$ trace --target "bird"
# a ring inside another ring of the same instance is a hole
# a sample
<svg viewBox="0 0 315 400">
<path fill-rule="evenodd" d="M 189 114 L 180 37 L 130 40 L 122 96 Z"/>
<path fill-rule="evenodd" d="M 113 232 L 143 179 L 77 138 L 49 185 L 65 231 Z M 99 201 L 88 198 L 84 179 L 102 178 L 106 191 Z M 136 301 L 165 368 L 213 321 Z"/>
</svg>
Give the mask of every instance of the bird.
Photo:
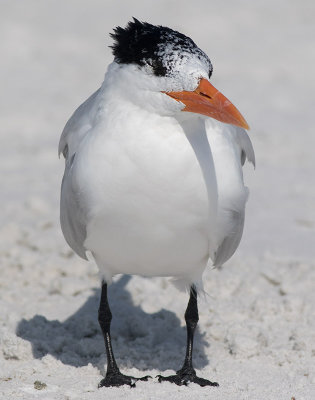
<svg viewBox="0 0 315 400">
<path fill-rule="evenodd" d="M 148 381 L 148 376 L 138 378 L 122 374 L 114 356 L 110 331 L 112 317 L 107 291 L 113 277 L 118 274 L 170 277 L 177 287 L 188 292 L 189 299 L 185 315 L 187 331 L 187 346 L 183 365 L 175 374 L 168 376 L 158 375 L 159 382 L 169 382 L 179 385 L 197 384 L 201 386 L 218 386 L 218 383 L 197 376 L 192 360 L 195 329 L 199 320 L 198 307 L 198 295 L 203 289 L 202 277 L 207 266 L 219 267 L 233 255 L 241 240 L 248 190 L 244 183 L 242 168 L 246 159 L 255 166 L 255 155 L 251 141 L 246 131 L 249 127 L 245 119 L 234 105 L 210 83 L 213 66 L 208 56 L 187 36 L 168 27 L 143 22 L 133 17 L 125 27 L 116 27 L 111 34 L 113 61 L 109 64 L 101 87 L 79 106 L 66 124 L 59 141 L 59 153 L 65 157 L 65 169 L 61 186 L 60 213 L 61 228 L 66 241 L 78 256 L 84 259 L 94 258 L 99 270 L 101 291 L 98 319 L 104 339 L 107 358 L 107 372 L 98 387 L 129 385 L 133 387 L 138 380 Z"/>
</svg>

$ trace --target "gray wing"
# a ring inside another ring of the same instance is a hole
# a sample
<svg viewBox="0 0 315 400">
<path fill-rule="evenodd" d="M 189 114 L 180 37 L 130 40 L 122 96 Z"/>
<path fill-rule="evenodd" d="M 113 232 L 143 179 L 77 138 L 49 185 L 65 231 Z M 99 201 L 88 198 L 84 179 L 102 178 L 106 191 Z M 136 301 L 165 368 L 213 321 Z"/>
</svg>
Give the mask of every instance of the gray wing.
<svg viewBox="0 0 315 400">
<path fill-rule="evenodd" d="M 240 157 L 242 167 L 244 164 L 246 159 L 255 166 L 255 155 L 253 147 L 250 139 L 247 133 L 244 129 L 238 127 L 234 127 L 233 135 L 235 140 L 239 147 L 241 156 Z"/>
<path fill-rule="evenodd" d="M 59 155 L 62 153 L 65 159 L 65 169 L 61 187 L 60 210 L 60 219 L 62 231 L 67 242 L 72 249 L 82 258 L 87 259 L 85 252 L 84 243 L 86 236 L 86 218 L 84 210 L 80 207 L 79 195 L 73 183 L 72 176 L 72 166 L 81 142 L 94 125 L 98 109 L 100 88 L 82 104 L 74 113 L 66 124 L 61 136 L 58 149 Z"/>
<path fill-rule="evenodd" d="M 243 210 L 242 212 L 232 211 L 233 215 L 233 226 L 231 230 L 227 236 L 223 240 L 219 246 L 215 253 L 215 258 L 213 261 L 213 265 L 218 267 L 224 264 L 235 252 L 240 242 L 242 236 L 244 225 L 245 216 L 245 212 Z"/>
<path fill-rule="evenodd" d="M 70 118 L 66 124 L 61 135 L 58 148 L 58 154 L 63 154 L 66 160 L 72 157 L 72 156 L 76 151 L 82 140 L 94 124 L 95 118 L 97 111 L 99 100 L 100 89 L 99 89 L 94 93 L 83 103 L 79 106 Z"/>
<path fill-rule="evenodd" d="M 230 210 L 231 216 L 231 228 L 228 235 L 222 240 L 215 253 L 215 258 L 213 261 L 214 266 L 220 266 L 228 260 L 235 252 L 240 242 L 242 235 L 244 226 L 245 214 L 245 208 L 241 210 Z M 255 153 L 250 139 L 246 131 L 241 128 L 235 127 L 230 131 L 239 150 L 239 161 L 242 167 L 247 159 L 255 168 Z M 248 197 L 249 192 L 248 188 L 246 188 Z"/>
</svg>

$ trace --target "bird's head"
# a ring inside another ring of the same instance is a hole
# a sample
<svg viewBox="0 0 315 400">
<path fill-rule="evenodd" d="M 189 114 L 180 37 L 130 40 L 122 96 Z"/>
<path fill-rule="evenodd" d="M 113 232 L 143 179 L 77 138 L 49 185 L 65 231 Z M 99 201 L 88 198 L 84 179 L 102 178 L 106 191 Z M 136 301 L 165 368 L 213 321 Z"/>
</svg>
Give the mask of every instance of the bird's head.
<svg viewBox="0 0 315 400">
<path fill-rule="evenodd" d="M 165 115 L 179 115 L 182 111 L 194 113 L 212 118 L 247 129 L 249 128 L 244 118 L 232 103 L 209 82 L 213 69 L 211 62 L 207 55 L 188 37 L 167 27 L 150 25 L 135 19 L 127 24 L 126 28 L 117 27 L 111 35 L 114 40 L 112 48 L 115 59 L 111 69 L 117 79 L 117 71 L 119 79 L 119 85 L 126 95 L 139 105 L 148 109 L 152 107 Z"/>
</svg>

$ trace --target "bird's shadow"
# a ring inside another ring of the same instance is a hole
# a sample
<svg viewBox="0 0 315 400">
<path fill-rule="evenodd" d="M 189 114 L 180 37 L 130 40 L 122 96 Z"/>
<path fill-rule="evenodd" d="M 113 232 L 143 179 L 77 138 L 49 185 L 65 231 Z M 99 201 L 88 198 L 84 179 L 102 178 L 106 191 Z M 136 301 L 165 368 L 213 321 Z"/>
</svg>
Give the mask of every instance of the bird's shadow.
<svg viewBox="0 0 315 400">
<path fill-rule="evenodd" d="M 186 329 L 174 312 L 163 309 L 155 313 L 147 313 L 139 306 L 134 305 L 131 296 L 126 287 L 131 277 L 124 275 L 109 287 L 109 300 L 113 317 L 111 330 L 113 347 L 118 365 L 127 368 L 135 367 L 140 370 L 150 370 L 155 369 L 162 371 L 169 369 L 179 370 L 183 362 L 186 344 Z M 100 295 L 100 289 L 95 289 L 93 295 L 89 297 L 83 306 L 63 322 L 56 320 L 47 320 L 44 316 L 36 315 L 29 320 L 23 319 L 19 322 L 16 332 L 18 336 L 31 342 L 34 358 L 41 358 L 49 354 L 65 364 L 77 367 L 86 365 L 90 363 L 97 368 L 104 374 L 104 365 L 106 361 L 104 343 L 97 317 Z M 197 330 L 195 338 L 194 355 L 194 364 L 196 368 L 201 368 L 209 363 L 205 351 L 207 344 L 202 334 Z"/>
</svg>

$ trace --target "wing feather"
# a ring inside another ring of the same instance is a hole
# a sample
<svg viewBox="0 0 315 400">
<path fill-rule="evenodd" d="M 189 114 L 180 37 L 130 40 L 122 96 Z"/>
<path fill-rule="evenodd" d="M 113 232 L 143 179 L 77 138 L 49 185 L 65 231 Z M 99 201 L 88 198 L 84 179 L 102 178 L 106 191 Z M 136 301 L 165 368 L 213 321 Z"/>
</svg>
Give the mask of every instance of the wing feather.
<svg viewBox="0 0 315 400">
<path fill-rule="evenodd" d="M 80 205 L 79 198 L 76 186 L 73 182 L 72 175 L 72 166 L 74 162 L 77 151 L 82 141 L 94 125 L 100 100 L 99 97 L 100 89 L 93 94 L 81 105 L 77 109 L 66 124 L 61 136 L 58 149 L 59 155 L 62 153 L 65 159 L 65 169 L 61 189 L 60 212 L 60 217 L 61 227 L 66 240 L 70 247 L 82 258 L 87 259 L 85 252 L 84 243 L 86 236 L 86 221 L 85 214 Z"/>
<path fill-rule="evenodd" d="M 70 157 L 76 152 L 78 147 L 82 140 L 93 125 L 94 123 L 99 101 L 99 97 L 100 89 L 99 89 L 94 93 L 83 103 L 79 106 L 70 118 L 66 124 L 61 135 L 58 148 L 59 157 L 62 152 L 66 159 Z"/>
<path fill-rule="evenodd" d="M 238 145 L 241 151 L 241 165 L 244 165 L 246 159 L 253 164 L 254 168 L 256 164 L 255 159 L 255 155 L 253 147 L 250 139 L 247 133 L 244 129 L 238 127 L 234 127 L 236 128 L 232 131 L 236 142 Z"/>
<path fill-rule="evenodd" d="M 230 258 L 236 250 L 240 242 L 243 231 L 245 215 L 245 205 L 248 197 L 249 191 L 243 182 L 242 166 L 244 165 L 246 159 L 255 166 L 255 153 L 250 139 L 246 131 L 241 128 L 229 126 L 222 129 L 220 134 L 226 137 L 221 140 L 229 143 L 228 148 L 232 148 L 235 150 L 225 154 L 221 153 L 222 158 L 230 157 L 234 158 L 233 165 L 239 165 L 239 168 L 235 168 L 229 167 L 235 171 L 239 170 L 238 175 L 234 177 L 238 183 L 238 189 L 229 193 L 223 192 L 221 195 L 226 197 L 220 200 L 220 189 L 219 192 L 219 212 L 221 223 L 219 230 L 220 239 L 213 261 L 214 266 L 220 266 Z M 222 182 L 231 171 L 225 170 L 225 165 L 218 165 L 221 174 L 219 183 Z M 236 182 L 232 181 L 228 183 L 232 185 Z M 231 162 L 227 158 L 226 163 Z"/>
</svg>

